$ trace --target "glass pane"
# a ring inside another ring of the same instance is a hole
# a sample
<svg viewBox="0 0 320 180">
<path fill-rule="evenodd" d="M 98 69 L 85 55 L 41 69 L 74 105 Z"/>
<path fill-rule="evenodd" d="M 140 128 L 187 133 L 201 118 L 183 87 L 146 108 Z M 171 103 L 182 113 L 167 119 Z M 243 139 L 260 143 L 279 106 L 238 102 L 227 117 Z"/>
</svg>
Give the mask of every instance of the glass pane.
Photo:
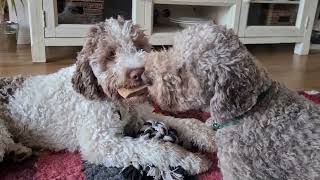
<svg viewBox="0 0 320 180">
<path fill-rule="evenodd" d="M 296 21 L 299 5 L 298 3 L 294 4 L 287 4 L 265 3 L 251 3 L 250 5 L 248 17 L 248 26 L 252 25 L 257 26 L 294 26 L 296 23 Z"/>
<path fill-rule="evenodd" d="M 153 33 L 169 32 L 169 33 L 177 31 L 177 30 L 185 28 L 191 25 L 197 24 L 214 22 L 215 24 L 226 25 L 227 22 L 226 19 L 232 18 L 232 13 L 230 13 L 230 6 L 208 6 L 186 5 L 159 4 L 154 4 L 153 15 Z"/>
<path fill-rule="evenodd" d="M 131 19 L 132 5 L 132 0 L 57 0 L 58 14 L 58 24 L 91 24 L 103 21 L 105 19 L 111 17 L 117 17 L 117 15 L 121 15 L 127 19 Z"/>
</svg>

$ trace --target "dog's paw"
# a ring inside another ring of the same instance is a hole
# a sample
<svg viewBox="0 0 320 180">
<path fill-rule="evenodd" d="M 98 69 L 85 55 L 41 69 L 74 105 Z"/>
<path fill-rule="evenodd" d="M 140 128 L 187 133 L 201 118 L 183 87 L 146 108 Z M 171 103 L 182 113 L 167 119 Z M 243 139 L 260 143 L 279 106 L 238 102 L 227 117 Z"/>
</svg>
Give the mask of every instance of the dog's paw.
<svg viewBox="0 0 320 180">
<path fill-rule="evenodd" d="M 16 162 L 20 162 L 24 160 L 32 155 L 32 149 L 22 145 L 18 143 L 19 144 L 15 144 L 10 147 L 10 151 L 9 153 L 10 159 L 11 159 Z"/>
<path fill-rule="evenodd" d="M 189 175 L 193 175 L 201 173 L 206 171 L 211 167 L 212 163 L 207 157 L 203 155 L 198 153 L 194 153 L 187 151 L 179 146 L 173 145 L 175 144 L 171 144 L 167 143 L 165 148 L 163 152 L 159 152 L 160 156 L 166 157 L 160 160 L 162 161 L 157 161 L 155 162 L 155 166 L 160 168 L 162 170 L 171 169 L 168 167 L 180 167 L 186 171 Z"/>
<path fill-rule="evenodd" d="M 182 158 L 180 162 L 178 165 L 182 167 L 185 170 L 191 175 L 195 175 L 206 171 L 211 167 L 212 163 L 210 160 L 203 155 L 192 153 L 191 153 L 183 159 Z"/>
<path fill-rule="evenodd" d="M 197 144 L 198 148 L 207 152 L 216 152 L 217 150 L 215 135 L 216 132 L 211 129 L 207 128 L 202 131 L 203 132 L 199 137 L 197 140 L 198 140 Z"/>
</svg>

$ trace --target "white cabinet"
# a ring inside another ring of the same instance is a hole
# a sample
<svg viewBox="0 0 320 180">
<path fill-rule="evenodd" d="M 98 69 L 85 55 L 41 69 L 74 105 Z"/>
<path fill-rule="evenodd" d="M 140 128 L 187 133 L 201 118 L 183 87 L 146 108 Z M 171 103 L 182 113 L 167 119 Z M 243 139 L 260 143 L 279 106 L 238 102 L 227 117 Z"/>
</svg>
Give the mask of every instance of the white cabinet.
<svg viewBox="0 0 320 180">
<path fill-rule="evenodd" d="M 103 21 L 105 18 L 119 13 L 120 14 L 124 11 L 130 12 L 130 17 L 131 19 L 132 4 L 131 0 L 122 0 L 122 2 L 116 0 L 111 0 L 107 1 L 103 0 L 88 1 L 90 0 L 75 1 L 47 0 L 43 0 L 44 26 L 45 45 L 48 46 L 79 46 L 83 44 L 84 38 L 92 24 Z M 126 6 L 122 6 L 122 3 L 126 3 Z M 107 10 L 110 13 L 106 13 Z"/>
<path fill-rule="evenodd" d="M 43 8 L 45 25 L 44 30 L 45 28 L 45 36 L 46 38 L 67 37 L 84 37 L 86 32 L 90 26 L 91 25 L 85 24 L 86 25 L 78 24 L 65 24 L 59 23 L 58 18 L 58 7 L 57 0 L 43 0 Z"/>
<path fill-rule="evenodd" d="M 306 1 L 293 0 L 271 1 L 266 0 L 262 1 L 256 0 L 247 0 L 242 3 L 240 22 L 239 33 L 240 38 L 241 37 L 302 37 L 307 27 L 308 22 L 307 9 L 307 5 Z M 266 13 L 262 13 L 263 11 L 267 11 Z"/>
<path fill-rule="evenodd" d="M 241 13 L 239 25 L 239 36 L 245 44 L 253 44 L 276 43 L 296 43 L 294 52 L 300 55 L 304 55 L 308 54 L 310 47 L 310 39 L 318 0 L 243 0 L 241 9 Z M 264 19 L 258 19 L 265 10 L 269 11 L 265 15 Z"/>
<path fill-rule="evenodd" d="M 132 18 L 134 22 L 142 26 L 150 38 L 151 43 L 155 45 L 168 45 L 172 44 L 172 38 L 175 32 L 182 29 L 170 21 L 168 17 L 191 16 L 197 16 L 210 17 L 217 24 L 221 24 L 233 29 L 238 35 L 244 44 L 283 43 L 296 43 L 295 54 L 308 54 L 310 46 L 310 38 L 318 0 L 120 0 L 85 0 L 79 1 L 63 0 L 29 0 L 28 5 L 30 23 L 32 54 L 34 62 L 46 62 L 45 49 L 46 46 L 82 46 L 85 35 L 92 24 L 101 21 L 106 17 L 119 14 Z M 69 4 L 65 2 L 76 2 L 80 3 L 79 5 Z M 277 11 L 280 9 L 289 9 L 283 12 Z M 90 3 L 84 6 L 84 2 Z M 273 22 L 281 22 L 275 25 Z"/>
<path fill-rule="evenodd" d="M 215 17 L 215 22 L 219 24 L 227 26 L 229 28 L 233 28 L 237 32 L 239 23 L 238 19 L 240 14 L 241 0 L 174 0 L 135 0 L 133 5 L 136 9 L 140 9 L 144 10 L 144 13 L 138 12 L 134 17 L 134 21 L 142 26 L 146 30 L 146 34 L 151 37 L 150 38 L 151 43 L 155 45 L 168 45 L 172 44 L 172 38 L 175 32 L 176 32 L 182 29 L 178 26 L 167 20 L 170 18 L 165 18 L 160 16 L 166 11 L 170 17 L 189 16 L 198 15 L 196 16 L 211 17 Z M 157 13 L 159 17 L 155 23 L 154 13 Z"/>
<path fill-rule="evenodd" d="M 172 35 L 180 29 L 175 26 L 171 26 L 165 23 L 154 23 L 154 14 L 155 10 L 160 11 L 164 9 L 169 9 L 172 16 L 192 16 L 193 10 L 198 9 L 203 17 L 211 17 L 216 24 L 221 24 L 234 29 L 244 44 L 285 43 L 297 43 L 295 50 L 295 54 L 308 54 L 310 43 L 309 43 L 314 16 L 316 10 L 317 0 L 229 0 L 225 1 L 221 0 L 201 0 L 197 1 L 193 0 L 135 0 L 133 6 L 142 10 L 135 14 L 135 22 L 139 23 L 146 29 L 146 33 L 150 36 L 151 43 L 155 45 L 168 45 L 172 44 Z"/>
</svg>

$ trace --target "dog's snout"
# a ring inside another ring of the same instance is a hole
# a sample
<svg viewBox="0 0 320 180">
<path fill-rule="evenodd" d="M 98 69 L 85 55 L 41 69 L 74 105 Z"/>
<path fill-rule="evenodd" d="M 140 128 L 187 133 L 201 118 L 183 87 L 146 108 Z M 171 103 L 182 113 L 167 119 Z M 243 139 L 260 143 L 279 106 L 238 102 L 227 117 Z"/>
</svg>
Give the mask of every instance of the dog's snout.
<svg viewBox="0 0 320 180">
<path fill-rule="evenodd" d="M 133 81 L 141 81 L 141 77 L 144 72 L 144 68 L 134 68 L 136 69 L 132 69 L 128 70 L 128 78 Z"/>
</svg>

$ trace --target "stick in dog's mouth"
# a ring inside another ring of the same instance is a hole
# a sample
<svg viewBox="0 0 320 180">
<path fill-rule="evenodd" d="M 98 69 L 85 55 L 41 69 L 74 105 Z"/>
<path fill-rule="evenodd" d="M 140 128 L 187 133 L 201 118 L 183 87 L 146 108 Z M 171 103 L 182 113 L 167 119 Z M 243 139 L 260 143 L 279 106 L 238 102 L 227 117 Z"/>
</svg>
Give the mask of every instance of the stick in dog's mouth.
<svg viewBox="0 0 320 180">
<path fill-rule="evenodd" d="M 118 91 L 119 95 L 126 99 L 133 97 L 138 96 L 145 94 L 147 94 L 148 90 L 148 85 L 144 85 L 139 87 L 129 89 L 125 88 L 122 88 L 118 89 Z"/>
</svg>

